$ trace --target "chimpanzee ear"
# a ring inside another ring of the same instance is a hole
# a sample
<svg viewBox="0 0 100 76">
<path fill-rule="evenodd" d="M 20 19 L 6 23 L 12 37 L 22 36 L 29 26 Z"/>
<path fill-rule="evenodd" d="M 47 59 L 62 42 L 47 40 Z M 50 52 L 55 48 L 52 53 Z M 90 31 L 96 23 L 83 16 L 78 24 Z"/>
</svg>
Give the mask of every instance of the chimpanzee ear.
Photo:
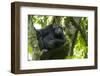
<svg viewBox="0 0 100 76">
<path fill-rule="evenodd" d="M 65 30 L 66 27 L 62 26 L 62 30 Z"/>
</svg>

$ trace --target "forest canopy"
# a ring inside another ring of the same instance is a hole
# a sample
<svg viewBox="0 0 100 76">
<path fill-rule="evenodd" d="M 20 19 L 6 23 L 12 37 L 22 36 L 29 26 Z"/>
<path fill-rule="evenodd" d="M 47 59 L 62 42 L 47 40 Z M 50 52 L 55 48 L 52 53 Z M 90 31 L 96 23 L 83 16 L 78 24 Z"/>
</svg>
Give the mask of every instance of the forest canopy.
<svg viewBox="0 0 100 76">
<path fill-rule="evenodd" d="M 54 24 L 59 25 L 63 28 L 63 32 L 66 40 L 65 44 L 60 48 L 58 47 L 60 49 L 55 49 L 58 50 L 63 51 L 67 53 L 65 57 L 63 58 L 66 59 L 84 59 L 88 57 L 88 18 L 86 17 L 75 17 L 71 16 L 73 17 L 69 16 L 56 16 L 40 15 L 28 15 L 28 60 L 40 60 L 40 58 L 43 53 L 40 48 L 39 46 L 39 42 L 37 38 L 36 31 L 36 29 L 42 29 L 51 24 L 53 25 Z M 57 56 L 64 55 L 58 52 L 52 55 L 56 56 L 54 57 L 56 58 Z"/>
</svg>

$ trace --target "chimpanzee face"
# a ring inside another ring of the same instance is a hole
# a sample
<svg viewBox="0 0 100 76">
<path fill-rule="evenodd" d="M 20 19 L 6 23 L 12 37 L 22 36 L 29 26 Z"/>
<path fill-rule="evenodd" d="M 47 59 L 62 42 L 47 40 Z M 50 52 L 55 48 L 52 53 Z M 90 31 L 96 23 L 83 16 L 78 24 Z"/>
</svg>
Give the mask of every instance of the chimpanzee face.
<svg viewBox="0 0 100 76">
<path fill-rule="evenodd" d="M 60 35 L 64 32 L 63 31 L 62 27 L 55 25 L 53 26 L 54 32 L 56 35 Z"/>
</svg>

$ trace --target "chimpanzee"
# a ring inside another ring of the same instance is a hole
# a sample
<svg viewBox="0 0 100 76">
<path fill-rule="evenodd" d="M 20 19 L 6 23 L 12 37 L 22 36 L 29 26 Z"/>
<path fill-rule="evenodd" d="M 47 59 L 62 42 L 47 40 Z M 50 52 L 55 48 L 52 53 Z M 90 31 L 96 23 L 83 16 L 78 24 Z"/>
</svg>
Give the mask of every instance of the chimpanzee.
<svg viewBox="0 0 100 76">
<path fill-rule="evenodd" d="M 43 29 L 38 30 L 37 33 L 37 37 L 39 41 L 39 45 L 41 49 L 45 52 L 48 52 L 50 50 L 55 49 L 62 46 L 65 42 L 66 41 L 65 38 L 63 31 L 63 29 L 60 25 L 56 25 L 55 23 L 55 25 L 51 24 L 52 25 L 49 25 Z"/>
</svg>

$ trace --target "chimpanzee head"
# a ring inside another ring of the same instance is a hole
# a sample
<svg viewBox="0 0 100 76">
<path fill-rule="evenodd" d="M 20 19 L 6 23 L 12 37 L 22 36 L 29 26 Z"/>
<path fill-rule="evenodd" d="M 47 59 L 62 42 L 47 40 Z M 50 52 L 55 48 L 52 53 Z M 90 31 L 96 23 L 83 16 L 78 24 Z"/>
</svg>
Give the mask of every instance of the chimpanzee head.
<svg viewBox="0 0 100 76">
<path fill-rule="evenodd" d="M 61 26 L 57 25 L 53 25 L 53 27 L 55 35 L 59 35 L 63 34 L 63 28 Z"/>
</svg>

